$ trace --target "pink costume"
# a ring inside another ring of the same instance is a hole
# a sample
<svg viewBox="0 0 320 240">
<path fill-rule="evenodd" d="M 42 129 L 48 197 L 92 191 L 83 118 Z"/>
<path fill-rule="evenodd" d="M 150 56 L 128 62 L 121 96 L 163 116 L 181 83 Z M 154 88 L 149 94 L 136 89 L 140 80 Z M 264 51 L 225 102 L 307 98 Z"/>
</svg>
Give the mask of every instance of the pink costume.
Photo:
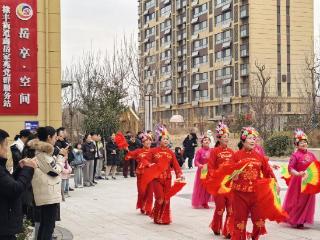
<svg viewBox="0 0 320 240">
<path fill-rule="evenodd" d="M 305 194 L 301 193 L 301 186 L 302 176 L 292 176 L 288 189 L 283 206 L 283 209 L 288 212 L 289 218 L 288 216 L 287 222 L 292 225 L 296 225 L 308 223 L 312 225 L 314 220 L 315 206 L 315 195 Z M 308 151 L 298 150 L 292 154 L 290 160 L 288 168 L 289 171 L 294 170 L 298 172 L 305 171 L 312 162 L 317 160 L 313 153 Z"/>
<path fill-rule="evenodd" d="M 208 206 L 208 202 L 211 196 L 203 187 L 201 184 L 200 179 L 201 169 L 203 169 L 199 166 L 202 165 L 207 164 L 210 153 L 210 148 L 200 148 L 196 153 L 194 163 L 195 161 L 195 166 L 197 166 L 198 167 L 195 178 L 193 191 L 192 200 L 192 206 L 195 208 L 199 208 L 206 207 Z"/>
</svg>

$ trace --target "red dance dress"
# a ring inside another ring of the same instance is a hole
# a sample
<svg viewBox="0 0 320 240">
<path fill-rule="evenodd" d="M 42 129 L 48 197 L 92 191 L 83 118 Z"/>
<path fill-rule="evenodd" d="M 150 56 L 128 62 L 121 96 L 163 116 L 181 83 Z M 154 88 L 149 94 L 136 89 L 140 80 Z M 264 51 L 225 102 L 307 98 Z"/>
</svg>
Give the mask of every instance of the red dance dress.
<svg viewBox="0 0 320 240">
<path fill-rule="evenodd" d="M 154 209 L 153 207 L 152 216 L 154 220 L 154 223 L 159 224 L 171 224 L 170 203 L 170 199 L 165 199 L 166 194 L 170 190 L 172 177 L 171 173 L 172 167 L 175 172 L 177 178 L 181 178 L 182 172 L 174 153 L 170 149 L 166 147 L 158 147 L 151 150 L 152 154 L 152 158 L 151 162 L 159 166 L 161 165 L 161 171 L 155 175 L 153 181 L 152 181 L 155 198 Z"/>
<path fill-rule="evenodd" d="M 268 163 L 266 158 L 262 156 L 254 150 L 248 151 L 243 149 L 236 152 L 233 158 L 236 164 L 247 165 L 243 170 L 232 182 L 233 202 L 234 224 L 232 236 L 232 240 L 246 240 L 247 238 L 246 228 L 247 220 L 250 213 L 253 225 L 252 239 L 258 240 L 260 235 L 266 234 L 265 221 L 261 214 L 263 210 L 258 205 L 256 190 L 258 186 L 258 180 L 264 178 L 275 178 L 275 177 Z"/>
<path fill-rule="evenodd" d="M 218 195 L 214 196 L 214 200 L 216 206 L 212 221 L 210 225 L 213 232 L 218 233 L 222 232 L 223 235 L 227 237 L 227 236 L 232 234 L 233 223 L 232 222 L 232 194 L 230 193 L 228 194 Z M 219 146 L 212 149 L 210 155 L 208 162 L 208 170 L 209 176 L 222 165 L 225 163 L 231 163 L 234 153 L 232 149 L 225 147 Z M 223 223 L 223 214 L 226 209 L 227 214 L 226 216 L 224 226 Z"/>
<path fill-rule="evenodd" d="M 137 183 L 138 197 L 136 207 L 138 209 L 140 209 L 141 213 L 148 215 L 151 215 L 153 203 L 153 186 L 150 182 L 147 186 L 145 192 L 141 187 L 141 178 L 145 171 L 145 169 L 149 167 L 151 160 L 151 153 L 150 148 L 141 148 L 133 151 L 128 152 L 126 156 L 125 160 L 135 159 L 137 162 L 136 174 L 137 176 Z"/>
</svg>

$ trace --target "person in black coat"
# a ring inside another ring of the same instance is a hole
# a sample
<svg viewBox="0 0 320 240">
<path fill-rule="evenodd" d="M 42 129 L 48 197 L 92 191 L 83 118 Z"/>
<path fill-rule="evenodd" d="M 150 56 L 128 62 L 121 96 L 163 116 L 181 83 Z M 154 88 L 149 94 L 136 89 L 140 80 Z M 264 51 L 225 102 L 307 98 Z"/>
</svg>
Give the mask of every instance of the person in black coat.
<svg viewBox="0 0 320 240">
<path fill-rule="evenodd" d="M 82 147 L 84 159 L 86 160 L 86 164 L 83 169 L 83 178 L 84 186 L 88 187 L 89 186 L 94 186 L 93 178 L 94 168 L 94 161 L 96 149 L 95 145 L 90 134 L 86 134 L 84 140 Z"/>
<path fill-rule="evenodd" d="M 129 166 L 130 164 L 130 175 L 131 177 L 135 177 L 136 161 L 135 159 L 131 159 L 127 161 L 124 161 L 123 166 L 123 175 L 126 179 L 128 176 L 128 172 Z M 130 131 L 129 130 L 126 134 L 126 138 L 129 146 L 128 145 L 128 150 L 131 151 L 135 150 L 142 147 L 141 146 L 140 143 L 138 139 L 134 137 Z"/>
<path fill-rule="evenodd" d="M 13 170 L 16 170 L 19 165 L 19 161 L 22 160 L 22 153 L 26 143 L 27 142 L 29 137 L 31 134 L 32 133 L 28 130 L 25 129 L 20 131 L 19 135 L 18 135 L 13 139 L 15 140 L 13 144 L 10 147 L 11 152 L 12 156 L 13 164 Z"/>
<path fill-rule="evenodd" d="M 116 143 L 115 142 L 115 133 L 113 133 L 110 138 L 107 144 L 107 160 L 106 175 L 106 179 L 109 179 L 107 178 L 110 173 L 112 174 L 112 179 L 116 179 L 115 177 L 117 169 L 118 164 L 119 166 L 120 160 L 119 153 L 119 149 Z"/>
<path fill-rule="evenodd" d="M 24 159 L 19 162 L 19 166 L 16 170 L 12 175 L 9 172 L 6 168 L 7 157 L 8 147 L 8 133 L 0 129 L 0 224 L 0 240 L 12 240 L 16 239 L 16 235 L 22 231 L 23 217 L 21 196 L 31 182 L 34 172 L 34 170 L 37 166 L 35 159 Z"/>
<path fill-rule="evenodd" d="M 187 137 L 185 138 L 183 142 L 184 151 L 184 155 L 185 161 L 188 157 L 188 165 L 189 169 L 192 168 L 193 168 L 193 160 L 195 153 L 195 149 L 197 146 L 197 137 L 195 133 L 189 133 Z"/>
</svg>

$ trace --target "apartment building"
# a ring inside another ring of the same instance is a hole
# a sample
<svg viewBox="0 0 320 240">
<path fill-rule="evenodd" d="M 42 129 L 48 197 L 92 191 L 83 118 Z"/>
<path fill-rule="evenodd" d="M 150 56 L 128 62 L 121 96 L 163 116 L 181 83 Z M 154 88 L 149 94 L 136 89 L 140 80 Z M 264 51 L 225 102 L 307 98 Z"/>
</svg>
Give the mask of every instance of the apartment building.
<svg viewBox="0 0 320 240">
<path fill-rule="evenodd" d="M 313 0 L 157 0 L 140 0 L 138 5 L 139 19 L 139 41 L 140 57 L 142 65 L 141 73 L 145 86 L 145 92 L 152 101 L 153 121 L 167 123 L 172 115 L 179 114 L 183 116 L 188 126 L 195 126 L 202 121 L 217 121 L 225 117 L 233 117 L 240 113 L 246 113 L 250 111 L 248 103 L 250 94 L 255 90 L 257 80 L 255 62 L 266 66 L 265 73 L 271 77 L 268 85 L 269 95 L 282 100 L 278 105 L 278 115 L 287 116 L 302 113 L 301 99 L 306 91 L 303 72 L 306 57 L 311 55 L 313 51 Z M 144 112 L 144 100 L 140 107 L 140 112 Z"/>
</svg>

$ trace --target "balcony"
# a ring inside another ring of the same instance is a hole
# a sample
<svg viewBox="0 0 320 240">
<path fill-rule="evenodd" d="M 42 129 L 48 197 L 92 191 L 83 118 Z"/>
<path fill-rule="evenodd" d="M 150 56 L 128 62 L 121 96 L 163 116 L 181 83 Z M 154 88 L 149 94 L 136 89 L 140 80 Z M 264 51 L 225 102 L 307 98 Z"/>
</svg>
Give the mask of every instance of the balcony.
<svg viewBox="0 0 320 240">
<path fill-rule="evenodd" d="M 240 28 L 240 34 L 241 38 L 244 38 L 249 37 L 249 25 L 242 25 Z"/>
<path fill-rule="evenodd" d="M 240 55 L 242 58 L 249 57 L 249 50 L 247 49 L 243 49 L 242 51 L 241 49 Z"/>
<path fill-rule="evenodd" d="M 241 77 L 244 77 L 249 75 L 249 68 L 248 64 L 244 64 L 240 65 L 240 73 Z"/>
<path fill-rule="evenodd" d="M 248 83 L 244 83 L 242 84 L 241 85 L 241 92 L 240 93 L 242 97 L 250 95 L 249 94 L 249 84 Z"/>
<path fill-rule="evenodd" d="M 232 0 L 228 0 L 224 1 L 221 1 L 221 3 L 215 5 L 216 10 L 218 8 L 227 6 L 231 4 Z"/>
<path fill-rule="evenodd" d="M 240 7 L 240 17 L 241 19 L 249 17 L 249 9 L 248 5 L 244 5 Z"/>
<path fill-rule="evenodd" d="M 196 7 L 194 6 L 198 5 L 199 0 L 192 0 L 191 5 L 192 7 Z"/>
</svg>

